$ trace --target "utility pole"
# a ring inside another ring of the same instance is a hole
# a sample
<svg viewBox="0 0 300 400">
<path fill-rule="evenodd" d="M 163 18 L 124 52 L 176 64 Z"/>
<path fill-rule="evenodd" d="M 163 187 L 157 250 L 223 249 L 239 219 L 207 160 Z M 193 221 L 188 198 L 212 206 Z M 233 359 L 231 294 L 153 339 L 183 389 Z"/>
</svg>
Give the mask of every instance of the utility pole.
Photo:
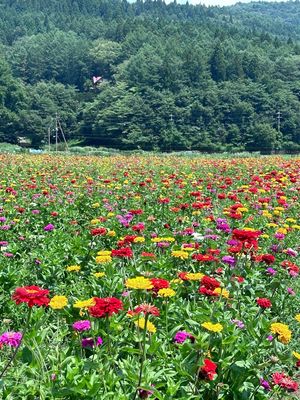
<svg viewBox="0 0 300 400">
<path fill-rule="evenodd" d="M 280 110 L 277 112 L 277 131 L 280 132 L 281 130 L 281 118 L 282 118 Z"/>
<path fill-rule="evenodd" d="M 55 137 L 55 149 L 57 150 L 55 150 L 57 154 L 58 148 L 58 115 L 56 112 L 55 125 L 55 130 L 56 134 Z"/>
<path fill-rule="evenodd" d="M 51 126 L 49 126 L 48 129 L 48 150 L 50 154 L 51 148 Z"/>
</svg>

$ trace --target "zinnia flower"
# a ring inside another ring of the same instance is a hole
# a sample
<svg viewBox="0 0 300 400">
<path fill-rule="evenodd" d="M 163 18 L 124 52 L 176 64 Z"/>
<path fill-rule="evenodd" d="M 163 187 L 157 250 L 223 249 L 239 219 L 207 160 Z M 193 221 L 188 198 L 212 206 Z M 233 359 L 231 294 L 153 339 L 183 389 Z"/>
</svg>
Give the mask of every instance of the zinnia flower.
<svg viewBox="0 0 300 400">
<path fill-rule="evenodd" d="M 90 298 L 92 299 L 85 300 L 79 301 L 81 300 L 76 301 L 73 305 L 74 308 L 87 309 L 92 306 L 95 305 L 95 301 L 94 298 Z"/>
<path fill-rule="evenodd" d="M 271 326 L 271 332 L 278 335 L 278 340 L 285 344 L 289 343 L 291 339 L 292 334 L 287 325 L 280 323 L 272 323 Z"/>
<path fill-rule="evenodd" d="M 188 339 L 190 339 L 190 340 L 193 344 L 195 340 L 195 337 L 191 334 L 189 332 L 183 331 L 178 331 L 175 335 L 173 339 L 174 342 L 178 344 L 182 344 L 183 343 Z"/>
<path fill-rule="evenodd" d="M 81 342 L 82 347 L 86 348 L 90 348 L 97 347 L 103 344 L 103 340 L 100 336 L 96 338 L 96 340 L 93 338 L 83 338 Z"/>
<path fill-rule="evenodd" d="M 68 300 L 67 297 L 63 296 L 60 296 L 56 295 L 50 300 L 49 305 L 52 309 L 62 309 L 68 304 Z"/>
<path fill-rule="evenodd" d="M 269 308 L 273 307 L 272 306 L 272 304 L 270 300 L 266 298 L 258 298 L 256 301 L 259 306 L 264 309 Z"/>
<path fill-rule="evenodd" d="M 294 381 L 288 376 L 283 373 L 275 372 L 272 376 L 273 383 L 290 392 L 293 392 L 298 390 L 298 383 Z"/>
<path fill-rule="evenodd" d="M 223 326 L 219 323 L 214 324 L 210 322 L 205 322 L 201 324 L 201 326 L 210 331 L 213 332 L 217 333 L 222 331 L 223 330 Z"/>
<path fill-rule="evenodd" d="M 27 303 L 30 308 L 34 306 L 47 306 L 51 300 L 48 298 L 49 290 L 40 288 L 41 287 L 35 286 L 25 286 L 23 287 L 16 288 L 15 292 L 13 293 L 12 298 L 16 303 L 17 305 L 21 303 Z"/>
<path fill-rule="evenodd" d="M 135 325 L 142 329 L 145 329 L 145 325 L 146 321 L 145 318 L 139 318 L 138 320 L 134 321 Z M 149 333 L 154 333 L 156 332 L 156 328 L 155 325 L 148 320 L 147 322 L 146 329 Z"/>
<path fill-rule="evenodd" d="M 125 284 L 127 288 L 136 289 L 146 289 L 148 290 L 153 288 L 154 286 L 151 281 L 150 279 L 143 277 L 137 277 L 135 278 L 130 278 L 126 280 Z"/>
<path fill-rule="evenodd" d="M 171 297 L 175 296 L 176 292 L 172 289 L 170 288 L 166 288 L 164 289 L 160 289 L 158 292 L 158 296 L 165 297 Z"/>
<path fill-rule="evenodd" d="M 204 365 L 199 369 L 198 374 L 200 379 L 204 379 L 213 380 L 216 374 L 217 364 L 208 359 L 204 359 Z"/>
<path fill-rule="evenodd" d="M 44 227 L 44 231 L 53 231 L 55 227 L 54 226 L 53 224 L 49 224 Z"/>
<path fill-rule="evenodd" d="M 89 307 L 89 311 L 90 315 L 97 318 L 101 318 L 110 316 L 113 314 L 117 313 L 121 310 L 123 309 L 123 305 L 122 301 L 114 297 L 102 298 L 94 297 L 95 305 L 91 307 Z"/>
<path fill-rule="evenodd" d="M 79 332 L 86 331 L 91 329 L 91 322 L 88 320 L 82 320 L 74 322 L 72 326 L 74 330 L 78 331 Z"/>
<path fill-rule="evenodd" d="M 0 337 L 0 345 L 4 345 L 3 344 L 7 345 L 11 347 L 19 347 L 21 343 L 22 339 L 22 333 L 20 332 L 4 332 Z"/>
<path fill-rule="evenodd" d="M 144 315 L 149 314 L 153 315 L 154 316 L 159 316 L 160 314 L 160 312 L 158 308 L 152 305 L 148 304 L 142 304 L 134 308 L 133 312 L 134 314 L 138 314 L 143 313 Z"/>
</svg>

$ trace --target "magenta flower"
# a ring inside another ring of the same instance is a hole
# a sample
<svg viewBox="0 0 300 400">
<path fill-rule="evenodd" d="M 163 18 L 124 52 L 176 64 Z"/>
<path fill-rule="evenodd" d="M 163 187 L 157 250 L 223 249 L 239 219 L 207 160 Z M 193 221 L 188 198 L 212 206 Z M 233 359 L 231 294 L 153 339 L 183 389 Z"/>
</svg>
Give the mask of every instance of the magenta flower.
<svg viewBox="0 0 300 400">
<path fill-rule="evenodd" d="M 11 347 L 17 347 L 20 345 L 22 338 L 22 333 L 20 332 L 4 332 L 0 337 L 0 344 L 5 344 Z"/>
<path fill-rule="evenodd" d="M 236 259 L 232 256 L 227 255 L 227 256 L 222 257 L 223 264 L 224 263 L 225 263 L 229 265 L 230 267 L 234 267 L 236 263 Z"/>
<path fill-rule="evenodd" d="M 266 272 L 268 275 L 272 275 L 272 276 L 276 275 L 277 271 L 270 267 L 271 268 L 267 268 L 266 271 Z"/>
<path fill-rule="evenodd" d="M 49 224 L 44 227 L 44 231 L 53 231 L 54 229 L 54 225 L 50 224 Z"/>
<path fill-rule="evenodd" d="M 100 336 L 96 338 L 96 340 L 93 338 L 83 338 L 81 342 L 82 347 L 87 348 L 91 348 L 96 347 L 102 345 L 103 341 L 101 337 Z"/>
<path fill-rule="evenodd" d="M 80 320 L 82 321 L 77 321 L 72 325 L 73 329 L 79 332 L 86 331 L 90 330 L 91 328 L 91 322 L 88 320 Z"/>
<path fill-rule="evenodd" d="M 144 389 L 140 389 L 139 388 L 138 393 L 139 398 L 144 399 L 146 399 L 152 395 L 155 392 Z"/>
<path fill-rule="evenodd" d="M 173 339 L 174 342 L 180 344 L 184 343 L 187 339 L 190 339 L 192 343 L 196 340 L 195 339 L 193 335 L 185 331 L 178 331 L 175 335 Z"/>
</svg>

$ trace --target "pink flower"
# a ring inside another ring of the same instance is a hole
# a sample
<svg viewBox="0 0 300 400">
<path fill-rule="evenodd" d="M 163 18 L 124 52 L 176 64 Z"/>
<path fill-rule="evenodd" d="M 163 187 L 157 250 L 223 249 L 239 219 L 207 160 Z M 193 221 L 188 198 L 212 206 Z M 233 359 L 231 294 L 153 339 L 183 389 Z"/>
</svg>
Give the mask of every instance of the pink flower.
<svg viewBox="0 0 300 400">
<path fill-rule="evenodd" d="M 79 332 L 86 331 L 91 329 L 91 322 L 88 320 L 80 320 L 82 321 L 77 321 L 72 325 L 73 329 Z"/>
<path fill-rule="evenodd" d="M 54 229 L 54 225 L 50 224 L 49 224 L 44 227 L 44 231 L 53 231 Z"/>
<path fill-rule="evenodd" d="M 21 343 L 22 337 L 22 333 L 20 332 L 4 332 L 0 337 L 0 344 L 5 344 L 11 347 L 19 347 Z"/>
</svg>

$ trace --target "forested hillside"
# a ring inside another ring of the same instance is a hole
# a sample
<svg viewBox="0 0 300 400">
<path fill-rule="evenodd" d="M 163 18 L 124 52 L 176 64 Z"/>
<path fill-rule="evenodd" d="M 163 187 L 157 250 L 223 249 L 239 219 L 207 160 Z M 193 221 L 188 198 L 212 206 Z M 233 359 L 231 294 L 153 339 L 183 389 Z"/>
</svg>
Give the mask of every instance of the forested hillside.
<svg viewBox="0 0 300 400">
<path fill-rule="evenodd" d="M 161 0 L 130 3 L 124 0 L 0 0 L 0 142 L 17 143 L 19 137 L 30 138 L 33 146 L 38 147 L 44 143 L 51 120 L 58 113 L 68 139 L 80 139 L 86 144 L 128 149 L 160 150 L 165 151 L 191 149 L 206 151 L 235 150 L 296 150 L 300 148 L 300 2 L 239 4 L 223 8 L 172 4 L 167 5 Z M 102 77 L 94 84 L 93 77 Z"/>
</svg>

